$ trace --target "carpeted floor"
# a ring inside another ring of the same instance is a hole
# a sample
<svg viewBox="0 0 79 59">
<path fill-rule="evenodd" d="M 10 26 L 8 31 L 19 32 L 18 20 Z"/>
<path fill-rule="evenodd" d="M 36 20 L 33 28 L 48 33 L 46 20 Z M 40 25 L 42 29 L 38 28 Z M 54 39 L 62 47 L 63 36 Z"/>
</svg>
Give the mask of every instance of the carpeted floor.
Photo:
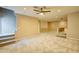
<svg viewBox="0 0 79 59">
<path fill-rule="evenodd" d="M 13 44 L 7 46 L 1 47 L 0 48 L 0 52 L 5 53 L 9 52 L 12 53 L 18 53 L 22 52 L 22 53 L 26 52 L 35 53 L 42 53 L 40 52 L 47 53 L 58 52 L 62 52 L 60 53 L 65 52 L 79 52 L 79 40 L 72 39 L 68 39 L 59 37 L 56 37 L 56 34 L 51 32 L 52 33 L 42 33 L 33 37 L 29 38 L 23 38 L 19 41 Z"/>
</svg>

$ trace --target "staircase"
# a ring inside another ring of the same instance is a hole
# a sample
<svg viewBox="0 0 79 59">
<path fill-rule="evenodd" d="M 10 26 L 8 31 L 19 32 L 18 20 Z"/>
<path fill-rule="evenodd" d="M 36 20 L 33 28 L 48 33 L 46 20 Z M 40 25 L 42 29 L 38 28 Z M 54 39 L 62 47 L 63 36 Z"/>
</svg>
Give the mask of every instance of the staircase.
<svg viewBox="0 0 79 59">
<path fill-rule="evenodd" d="M 7 45 L 12 44 L 16 42 L 16 40 L 14 40 L 15 36 L 14 34 L 9 34 L 11 35 L 0 35 L 0 47 L 6 46 Z"/>
</svg>

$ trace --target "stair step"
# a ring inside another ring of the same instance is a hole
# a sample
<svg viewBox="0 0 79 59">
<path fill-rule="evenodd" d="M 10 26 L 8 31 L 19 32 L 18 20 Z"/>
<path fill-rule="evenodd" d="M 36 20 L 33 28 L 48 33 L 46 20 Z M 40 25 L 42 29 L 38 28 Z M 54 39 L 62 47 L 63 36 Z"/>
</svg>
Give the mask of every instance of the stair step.
<svg viewBox="0 0 79 59">
<path fill-rule="evenodd" d="M 7 41 L 12 40 L 16 37 L 14 36 L 10 36 L 12 37 L 6 37 L 0 38 L 0 43 L 3 42 Z"/>
<path fill-rule="evenodd" d="M 3 34 L 1 35 L 0 36 L 0 47 L 10 44 L 14 43 L 15 42 L 17 41 L 15 39 L 14 41 L 15 35 L 13 34 L 7 35 Z"/>
<path fill-rule="evenodd" d="M 15 40 L 8 40 L 10 41 L 1 42 L 0 44 L 4 44 L 7 43 L 17 41 Z"/>
<path fill-rule="evenodd" d="M 10 36 L 12 37 L 6 37 L 0 38 L 0 40 L 7 40 L 13 38 L 15 38 L 15 36 Z"/>
<path fill-rule="evenodd" d="M 11 40 L 3 42 L 0 43 L 0 47 L 3 47 L 11 44 L 16 43 L 16 40 Z"/>
</svg>

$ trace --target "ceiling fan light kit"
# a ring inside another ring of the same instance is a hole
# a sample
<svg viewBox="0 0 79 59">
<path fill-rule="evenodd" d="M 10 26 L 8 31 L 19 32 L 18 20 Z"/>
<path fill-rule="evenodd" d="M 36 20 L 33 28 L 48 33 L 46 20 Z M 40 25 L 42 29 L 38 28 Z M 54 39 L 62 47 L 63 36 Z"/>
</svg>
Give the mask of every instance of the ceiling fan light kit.
<svg viewBox="0 0 79 59">
<path fill-rule="evenodd" d="M 44 15 L 44 13 L 40 13 L 40 15 Z"/>
</svg>

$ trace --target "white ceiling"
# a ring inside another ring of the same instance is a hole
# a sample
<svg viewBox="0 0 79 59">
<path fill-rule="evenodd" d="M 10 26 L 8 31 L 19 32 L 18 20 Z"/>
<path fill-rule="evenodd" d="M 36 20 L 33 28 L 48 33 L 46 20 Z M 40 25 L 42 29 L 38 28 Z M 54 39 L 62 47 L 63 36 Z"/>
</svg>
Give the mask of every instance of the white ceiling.
<svg viewBox="0 0 79 59">
<path fill-rule="evenodd" d="M 33 6 L 6 6 L 3 8 L 7 8 L 13 10 L 17 13 L 30 16 L 38 18 L 41 20 L 55 21 L 59 20 L 59 18 L 61 18 L 67 15 L 68 14 L 76 12 L 79 12 L 79 6 L 46 6 L 48 10 L 51 10 L 51 12 L 47 13 L 44 15 L 42 15 L 36 14 L 36 12 L 32 10 L 34 9 Z M 39 7 L 41 7 L 40 5 Z"/>
</svg>

